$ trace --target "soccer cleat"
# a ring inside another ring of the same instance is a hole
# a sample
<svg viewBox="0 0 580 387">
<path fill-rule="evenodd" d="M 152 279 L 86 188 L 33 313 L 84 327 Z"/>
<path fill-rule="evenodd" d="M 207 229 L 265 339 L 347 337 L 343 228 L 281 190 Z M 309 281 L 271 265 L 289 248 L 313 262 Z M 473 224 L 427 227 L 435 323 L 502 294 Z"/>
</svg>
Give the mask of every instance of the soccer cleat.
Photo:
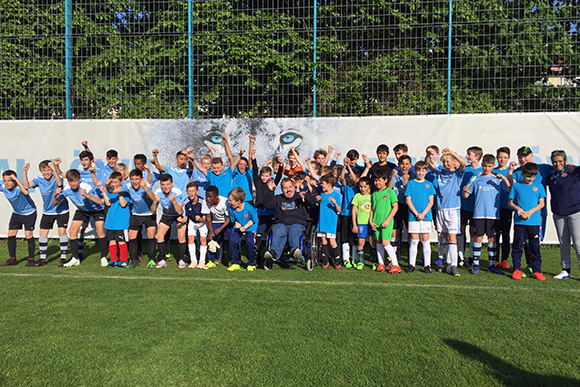
<svg viewBox="0 0 580 387">
<path fill-rule="evenodd" d="M 247 266 L 247 271 L 252 272 L 256 270 L 256 266 L 250 265 L 252 266 Z"/>
<path fill-rule="evenodd" d="M 495 274 L 504 275 L 505 273 L 498 268 L 494 266 L 489 266 L 488 269 L 488 271 Z"/>
<path fill-rule="evenodd" d="M 362 262 L 358 262 L 355 266 L 356 270 L 363 270 L 364 266 L 364 263 Z"/>
<path fill-rule="evenodd" d="M 540 281 L 546 281 L 546 279 L 544 275 L 540 272 L 535 272 L 537 273 L 533 273 L 534 278 L 535 278 Z"/>
<path fill-rule="evenodd" d="M 217 265 L 212 261 L 208 261 L 204 267 L 203 269 L 206 270 L 208 270 L 216 267 Z"/>
<path fill-rule="evenodd" d="M 409 265 L 405 271 L 407 273 L 412 273 L 417 270 L 415 266 L 413 266 Z"/>
<path fill-rule="evenodd" d="M 80 260 L 74 257 L 72 257 L 68 262 L 63 265 L 65 267 L 69 267 L 80 266 Z"/>
<path fill-rule="evenodd" d="M 17 265 L 18 263 L 17 259 L 15 258 L 11 258 L 7 260 L 8 261 L 2 263 L 1 266 L 8 266 Z"/>
<path fill-rule="evenodd" d="M 131 269 L 136 268 L 138 268 L 140 266 L 140 262 L 138 261 L 132 261 L 131 263 L 127 265 L 127 268 Z"/>
<path fill-rule="evenodd" d="M 117 261 L 115 261 L 111 260 L 106 267 L 112 268 L 116 267 L 116 265 Z"/>
<path fill-rule="evenodd" d="M 117 263 L 116 267 L 119 268 L 125 268 L 129 265 L 127 264 L 129 263 L 121 261 L 117 261 Z"/>
<path fill-rule="evenodd" d="M 424 273 L 427 274 L 432 274 L 432 271 L 430 266 L 425 266 L 424 269 Z"/>
<path fill-rule="evenodd" d="M 25 266 L 28 267 L 35 267 L 37 266 L 35 261 L 34 258 L 28 258 L 28 260 Z"/>
<path fill-rule="evenodd" d="M 443 266 L 443 260 L 442 258 L 438 258 L 435 262 L 434 264 L 436 265 L 434 266 L 441 267 Z"/>
<path fill-rule="evenodd" d="M 437 270 L 442 273 L 447 273 L 449 271 L 450 267 L 450 265 L 446 265 L 442 267 Z"/>
<path fill-rule="evenodd" d="M 181 259 L 178 263 L 178 269 L 185 269 L 187 267 L 186 263 L 182 260 Z"/>
<path fill-rule="evenodd" d="M 167 268 L 167 262 L 164 260 L 160 260 L 155 267 L 155 269 L 160 269 Z"/>
<path fill-rule="evenodd" d="M 512 275 L 512 279 L 517 280 L 521 280 L 522 276 L 522 271 L 517 269 L 513 271 Z"/>
<path fill-rule="evenodd" d="M 45 259 L 40 259 L 39 261 L 35 262 L 35 265 L 38 266 L 43 266 L 47 265 L 47 260 Z"/>
<path fill-rule="evenodd" d="M 323 263 L 322 268 L 326 270 L 326 268 L 327 270 L 330 264 L 328 262 L 324 264 Z"/>
<path fill-rule="evenodd" d="M 387 269 L 386 268 L 384 264 L 378 264 L 377 268 L 376 269 L 377 272 L 383 272 Z"/>
<path fill-rule="evenodd" d="M 458 270 L 456 266 L 450 266 L 449 271 L 450 275 L 454 276 L 455 277 L 460 277 L 460 272 L 459 274 Z"/>
<path fill-rule="evenodd" d="M 502 260 L 499 266 L 500 266 L 501 269 L 510 269 L 510 268 L 509 264 L 507 260 Z"/>
<path fill-rule="evenodd" d="M 66 265 L 66 259 L 60 259 L 60 261 L 58 265 L 58 267 L 63 267 L 64 265 L 65 263 Z"/>
<path fill-rule="evenodd" d="M 391 274 L 398 274 L 402 272 L 402 270 L 399 266 L 393 265 L 391 265 L 391 267 L 388 273 Z"/>
<path fill-rule="evenodd" d="M 335 266 L 336 271 L 337 270 L 341 270 L 342 266 L 339 264 Z"/>
<path fill-rule="evenodd" d="M 385 266 L 385 270 L 389 271 L 393 267 L 392 262 L 388 262 Z"/>
<path fill-rule="evenodd" d="M 557 279 L 562 279 L 571 278 L 571 277 L 570 273 L 565 270 L 563 270 L 557 275 L 552 278 Z"/>
<path fill-rule="evenodd" d="M 474 275 L 478 275 L 480 270 L 480 266 L 478 265 L 473 265 L 473 267 L 470 272 L 470 273 Z"/>
<path fill-rule="evenodd" d="M 354 267 L 353 266 L 351 262 L 349 261 L 351 260 L 348 260 L 344 261 L 344 266 L 346 269 L 350 269 Z"/>
<path fill-rule="evenodd" d="M 276 253 L 272 250 L 267 250 L 264 254 L 264 258 L 271 263 L 275 261 L 276 255 Z"/>
<path fill-rule="evenodd" d="M 241 269 L 241 268 L 239 264 L 232 264 L 227 270 L 231 272 L 236 271 L 242 270 Z"/>
<path fill-rule="evenodd" d="M 101 267 L 107 267 L 109 263 L 106 257 L 102 257 L 101 260 Z"/>
<path fill-rule="evenodd" d="M 378 267 L 378 263 L 373 263 L 372 266 L 372 271 L 377 271 Z"/>
<path fill-rule="evenodd" d="M 153 260 L 149 260 L 148 265 L 147 263 L 147 267 L 148 269 L 152 269 L 156 268 L 156 262 Z"/>
<path fill-rule="evenodd" d="M 192 261 L 188 267 L 190 268 L 188 269 L 195 269 L 199 266 L 198 265 L 197 259 L 196 261 Z"/>
<path fill-rule="evenodd" d="M 206 265 L 205 261 L 199 261 L 198 266 L 197 264 L 197 269 L 204 269 L 205 265 Z M 191 264 L 190 267 L 191 269 Z"/>
<path fill-rule="evenodd" d="M 533 269 L 530 267 L 526 267 L 523 271 L 523 273 L 527 276 L 532 277 L 534 273 L 533 274 Z"/>
<path fill-rule="evenodd" d="M 169 253 L 168 252 L 165 256 L 165 258 L 166 262 L 171 261 L 171 254 Z"/>
</svg>

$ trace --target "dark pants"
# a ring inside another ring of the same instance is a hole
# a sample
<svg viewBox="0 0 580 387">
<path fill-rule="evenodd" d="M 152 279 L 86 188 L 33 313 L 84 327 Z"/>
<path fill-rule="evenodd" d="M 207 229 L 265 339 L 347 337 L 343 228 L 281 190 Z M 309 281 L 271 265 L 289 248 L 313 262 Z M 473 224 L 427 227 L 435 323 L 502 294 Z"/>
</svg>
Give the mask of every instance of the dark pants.
<svg viewBox="0 0 580 387">
<path fill-rule="evenodd" d="M 237 230 L 233 230 L 230 235 L 229 240 L 229 258 L 231 263 L 241 265 L 241 244 L 243 233 Z M 253 232 L 245 231 L 246 240 L 247 262 L 247 266 L 256 266 L 256 259 L 257 255 L 255 243 L 255 233 Z"/>
<path fill-rule="evenodd" d="M 521 260 L 524 243 L 527 239 L 530 252 L 530 256 L 531 266 L 535 274 L 541 272 L 541 262 L 542 264 L 540 246 L 540 226 L 532 226 L 514 225 L 514 238 L 512 248 L 512 257 L 514 270 L 521 270 Z"/>
<path fill-rule="evenodd" d="M 501 251 L 501 254 L 498 253 L 498 258 L 500 255 L 503 262 L 509 258 L 510 250 L 510 234 L 512 222 L 513 215 L 513 211 L 509 209 L 500 209 L 500 228 L 497 234 L 497 239 L 496 243 L 498 247 Z"/>
<path fill-rule="evenodd" d="M 220 245 L 220 249 L 214 253 L 213 253 L 208 250 L 207 254 L 208 260 L 218 263 L 222 262 L 224 246 L 223 246 L 225 238 L 225 234 L 229 230 L 227 227 L 220 232 L 222 233 L 216 234 L 212 239 Z M 214 231 L 223 225 L 223 223 L 212 223 L 212 227 Z"/>
</svg>

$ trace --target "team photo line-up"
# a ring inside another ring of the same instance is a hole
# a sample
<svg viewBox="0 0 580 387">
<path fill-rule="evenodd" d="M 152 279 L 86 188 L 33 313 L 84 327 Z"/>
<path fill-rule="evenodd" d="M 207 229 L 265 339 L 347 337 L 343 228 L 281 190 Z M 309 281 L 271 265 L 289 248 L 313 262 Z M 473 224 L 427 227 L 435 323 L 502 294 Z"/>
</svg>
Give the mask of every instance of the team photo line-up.
<svg viewBox="0 0 580 387">
<path fill-rule="evenodd" d="M 403 272 L 400 263 L 403 232 L 408 233 L 408 274 L 418 270 L 416 266 L 419 244 L 423 247 L 423 273 L 432 274 L 430 234 L 435 227 L 438 237 L 438 257 L 432 265 L 439 271 L 460 277 L 458 267 L 463 267 L 476 276 L 479 272 L 483 238 L 487 236 L 488 272 L 502 275 L 508 273 L 517 280 L 527 276 L 544 281 L 540 246 L 547 219 L 546 187 L 550 188 L 550 205 L 560 245 L 562 271 L 553 278 L 562 279 L 571 277 L 571 245 L 580 258 L 580 168 L 568 164 L 565 150 L 554 150 L 551 154 L 552 165 L 533 163 L 532 149 L 524 145 L 517 150 L 517 162 L 510 160 L 511 150 L 502 146 L 492 154 L 485 154 L 480 146 L 469 147 L 464 158 L 449 148 L 427 147 L 424 159 L 413 164 L 405 144 L 394 146 L 397 165 L 388 161 L 389 147 L 384 144 L 377 146 L 375 163 L 366 156 L 352 149 L 343 157 L 331 147 L 315 151 L 313 156 L 302 158 L 293 147 L 285 158 L 277 156 L 258 167 L 253 136 L 249 136 L 249 147 L 234 155 L 225 134 L 223 138 L 229 166 L 208 147 L 209 154 L 196 158 L 191 147 L 176 152 L 174 166 L 165 166 L 159 162 L 157 149 L 152 150 L 151 171 L 146 154 L 134 155 L 134 170 L 119 162 L 117 150 L 108 150 L 104 161 L 95 158 L 86 141 L 79 156 L 81 167 L 63 172 L 60 158 L 40 161 L 40 175 L 29 181 L 29 162 L 22 166 L 22 181 L 12 169 L 4 171 L 1 189 L 12 206 L 7 242 L 9 258 L 2 266 L 16 265 L 16 235 L 23 227 L 28 249 L 27 267 L 47 265 L 48 236 L 56 221 L 60 244 L 60 267 L 79 266 L 83 258 L 84 232 L 90 222 L 94 226 L 103 267 L 140 267 L 144 233 L 147 237 L 147 268 L 163 269 L 168 266 L 171 229 L 175 223 L 178 243 L 177 264 L 179 269 L 211 269 L 222 263 L 227 240 L 230 271 L 270 269 L 274 263 L 301 262 L 306 254 L 323 268 L 364 270 L 365 244 L 369 243 L 372 270 L 397 274 Z M 36 205 L 28 192 L 37 186 L 44 202 L 39 235 L 39 260 L 35 259 L 35 240 L 33 236 L 37 215 Z M 241 240 L 245 240 L 247 264 L 242 267 Z M 77 208 L 69 227 L 69 201 Z M 306 248 L 304 241 L 309 235 L 317 241 Z M 470 234 L 469 255 L 466 248 L 466 233 Z M 160 205 L 161 219 L 157 222 L 157 210 Z M 512 267 L 507 263 L 511 250 Z M 160 186 L 153 191 L 153 184 L 158 181 Z M 522 267 L 522 255 L 527 265 Z"/>
</svg>

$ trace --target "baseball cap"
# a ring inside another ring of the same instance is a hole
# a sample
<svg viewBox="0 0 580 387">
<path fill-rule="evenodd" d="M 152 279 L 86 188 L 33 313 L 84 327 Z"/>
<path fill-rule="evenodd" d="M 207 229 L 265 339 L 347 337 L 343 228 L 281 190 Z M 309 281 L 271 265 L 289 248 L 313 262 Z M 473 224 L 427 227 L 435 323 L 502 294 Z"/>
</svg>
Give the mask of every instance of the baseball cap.
<svg viewBox="0 0 580 387">
<path fill-rule="evenodd" d="M 531 148 L 527 146 L 521 146 L 517 151 L 517 155 L 520 156 L 526 156 L 533 153 Z"/>
</svg>

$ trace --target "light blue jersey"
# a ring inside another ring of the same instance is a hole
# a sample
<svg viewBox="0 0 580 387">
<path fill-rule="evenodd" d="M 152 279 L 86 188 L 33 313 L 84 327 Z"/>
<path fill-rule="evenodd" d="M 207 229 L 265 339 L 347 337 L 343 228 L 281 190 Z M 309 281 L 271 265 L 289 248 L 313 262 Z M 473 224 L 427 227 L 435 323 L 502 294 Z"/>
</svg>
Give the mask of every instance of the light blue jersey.
<svg viewBox="0 0 580 387">
<path fill-rule="evenodd" d="M 155 191 L 155 195 L 157 195 L 160 197 L 159 204 L 162 208 L 163 215 L 175 217 L 175 216 L 179 216 L 182 214 L 177 212 L 173 204 L 169 198 L 170 195 L 173 195 L 178 203 L 182 202 L 181 198 L 183 193 L 178 189 L 176 187 L 172 187 L 172 190 L 166 195 L 163 190 L 159 188 Z"/>
<path fill-rule="evenodd" d="M 198 184 L 198 188 L 199 190 L 198 195 L 203 199 L 207 198 L 206 197 L 206 190 L 208 186 L 209 188 L 210 183 L 208 179 L 201 171 L 197 170 L 193 170 L 191 176 L 193 181 L 194 181 Z"/>
<path fill-rule="evenodd" d="M 105 229 L 110 230 L 127 230 L 129 227 L 129 222 L 131 213 L 130 208 L 131 199 L 129 194 L 125 192 L 120 194 L 116 193 L 109 193 L 107 194 L 112 205 L 108 209 L 106 215 L 104 226 Z M 128 203 L 124 208 L 120 205 L 119 195 L 123 195 L 123 196 Z"/>
<path fill-rule="evenodd" d="M 243 203 L 244 207 L 241 211 L 237 211 L 230 207 L 228 209 L 230 220 L 234 225 L 236 221 L 243 227 L 251 220 L 254 223 L 245 231 L 252 232 L 257 232 L 258 224 L 259 220 L 256 209 L 248 203 Z M 234 230 L 236 229 L 234 226 Z"/>
<path fill-rule="evenodd" d="M 335 199 L 336 202 L 340 204 L 341 200 L 340 195 L 335 192 L 329 193 L 325 193 L 321 193 L 319 222 L 316 231 L 323 233 L 336 234 L 337 229 L 338 215 L 336 211 L 336 207 L 330 200 L 331 197 Z"/>
<path fill-rule="evenodd" d="M 342 193 L 341 198 L 342 198 L 341 207 L 341 216 L 352 216 L 352 201 L 354 197 L 360 191 L 356 185 L 347 185 L 340 187 L 342 188 L 341 193 Z"/>
<path fill-rule="evenodd" d="M 451 171 L 436 169 L 432 172 L 436 188 L 436 197 L 437 209 L 461 209 L 461 188 L 462 174 L 461 170 L 458 168 L 453 171 Z"/>
<path fill-rule="evenodd" d="M 191 172 L 186 168 L 181 169 L 176 167 L 165 167 L 165 173 L 169 174 L 173 177 L 174 188 L 178 189 L 184 196 L 186 191 L 187 185 L 191 179 Z M 179 197 L 177 202 L 182 202 L 185 197 Z"/>
<path fill-rule="evenodd" d="M 78 169 L 79 173 L 80 171 L 81 182 L 90 185 L 91 187 L 95 187 L 92 176 L 92 174 L 89 170 L 84 170 L 81 165 Z M 98 172 L 97 170 L 96 175 L 98 178 Z"/>
<path fill-rule="evenodd" d="M 501 185 L 504 181 L 494 176 L 488 176 L 478 175 L 467 192 L 474 197 L 474 202 L 473 219 L 500 219 L 500 207 Z"/>
<path fill-rule="evenodd" d="M 228 198 L 229 192 L 233 189 L 232 183 L 233 185 L 232 178 L 232 172 L 230 168 L 225 168 L 218 176 L 210 170 L 207 173 L 208 179 L 211 185 L 217 186 L 220 195 Z"/>
<path fill-rule="evenodd" d="M 91 212 L 100 211 L 104 209 L 104 205 L 102 204 L 100 205 L 87 198 L 83 197 L 80 192 L 81 190 L 85 190 L 87 194 L 98 197 L 102 199 L 102 192 L 98 188 L 90 186 L 88 183 L 81 182 L 78 189 L 76 191 L 72 189 L 69 185 L 66 185 L 62 192 L 56 196 L 58 200 L 68 198 L 80 211 L 87 212 Z"/>
<path fill-rule="evenodd" d="M 98 180 L 103 184 L 105 184 L 105 182 L 110 176 L 114 171 L 114 166 L 112 167 L 107 163 L 101 160 L 95 160 L 96 168 L 96 175 Z"/>
<path fill-rule="evenodd" d="M 399 202 L 404 204 L 405 202 L 405 196 L 406 184 L 405 184 L 403 176 L 400 174 L 398 174 L 394 176 L 393 181 L 393 185 L 392 189 L 396 192 L 397 198 Z M 408 182 L 412 181 L 415 177 L 413 172 L 409 172 L 409 177 Z"/>
<path fill-rule="evenodd" d="M 482 173 L 482 167 L 474 168 L 468 165 L 464 168 L 463 177 L 460 188 L 463 193 L 463 187 L 469 183 L 473 176 L 477 176 Z M 475 199 L 472 195 L 466 199 L 461 194 L 461 209 L 472 212 L 474 211 Z"/>
<path fill-rule="evenodd" d="M 130 198 L 131 204 L 130 210 L 132 214 L 139 215 L 151 215 L 152 213 L 150 208 L 153 202 L 149 197 L 146 191 L 141 187 L 137 190 L 130 184 L 124 184 L 122 187 L 123 192 L 128 194 Z"/>
<path fill-rule="evenodd" d="M 546 193 L 543 185 L 534 181 L 533 183 L 528 185 L 521 183 L 514 183 L 510 193 L 509 198 L 513 200 L 516 205 L 526 211 L 530 210 L 538 204 L 540 198 L 546 198 Z M 514 213 L 514 224 L 518 225 L 535 226 L 542 226 L 542 217 L 540 211 L 534 212 L 527 220 L 518 215 L 516 210 Z"/>
<path fill-rule="evenodd" d="M 245 199 L 246 202 L 253 200 L 252 191 L 252 172 L 250 168 L 246 168 L 245 172 L 241 173 L 237 167 L 236 168 L 232 175 L 232 184 L 233 188 L 239 187 L 243 189 L 246 194 Z"/>
<path fill-rule="evenodd" d="M 64 200 L 59 203 L 55 206 L 52 205 L 52 200 L 54 193 L 58 187 L 56 183 L 56 180 L 53 175 L 48 182 L 43 176 L 36 176 L 32 181 L 33 185 L 39 188 L 43 201 L 43 213 L 47 215 L 55 215 L 67 213 L 69 212 L 69 208 L 68 201 Z"/>
<path fill-rule="evenodd" d="M 13 213 L 20 215 L 28 215 L 33 213 L 37 210 L 35 204 L 30 195 L 25 195 L 17 184 L 14 189 L 10 190 L 4 185 L 0 183 L 0 191 L 2 191 L 7 199 L 13 207 Z"/>
<path fill-rule="evenodd" d="M 509 192 L 507 184 L 502 180 L 500 186 L 501 184 L 500 203 L 500 209 L 507 209 L 511 210 L 508 203 L 509 203 Z M 494 175 L 501 174 L 506 177 L 508 173 L 509 169 L 510 168 L 506 168 L 502 170 L 496 168 L 492 171 Z"/>
<path fill-rule="evenodd" d="M 420 182 L 416 180 L 410 180 L 407 185 L 405 192 L 405 197 L 411 197 L 411 201 L 417 212 L 422 213 L 429 203 L 430 196 L 436 196 L 436 191 L 433 183 L 427 180 Z M 414 222 L 419 221 L 410 209 L 408 217 L 409 222 Z M 432 221 L 432 211 L 428 211 L 423 220 L 426 221 Z M 406 198 L 401 201 L 406 204 Z"/>
</svg>

